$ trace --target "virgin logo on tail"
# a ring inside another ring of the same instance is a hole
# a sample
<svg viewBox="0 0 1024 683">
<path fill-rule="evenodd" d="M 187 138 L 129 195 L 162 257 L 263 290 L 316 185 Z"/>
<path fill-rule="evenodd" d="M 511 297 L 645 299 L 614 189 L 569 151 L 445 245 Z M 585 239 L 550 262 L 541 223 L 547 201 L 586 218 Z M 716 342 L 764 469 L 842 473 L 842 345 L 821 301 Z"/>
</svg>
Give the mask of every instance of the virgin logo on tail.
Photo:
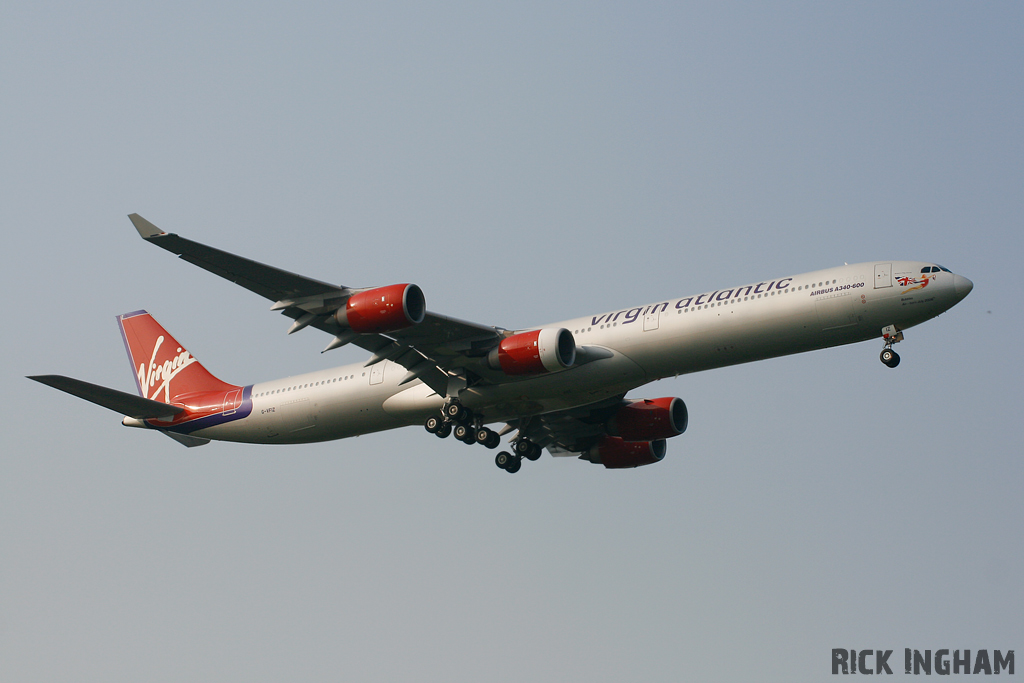
<svg viewBox="0 0 1024 683">
<path fill-rule="evenodd" d="M 138 385 L 139 392 L 143 397 L 168 403 L 176 402 L 186 394 L 225 391 L 239 388 L 219 380 L 210 373 L 150 315 L 144 310 L 118 316 L 118 321 Z"/>
<path fill-rule="evenodd" d="M 177 354 L 172 358 L 158 365 L 155 360 L 165 339 L 161 334 L 156 340 L 148 366 L 144 362 L 138 366 L 138 380 L 144 397 L 156 400 L 159 394 L 163 392 L 163 402 L 170 403 L 171 381 L 181 372 L 197 360 L 186 350 L 178 347 Z M 155 389 L 150 396 L 147 391 L 157 385 Z M 158 381 L 162 383 L 156 385 Z"/>
</svg>

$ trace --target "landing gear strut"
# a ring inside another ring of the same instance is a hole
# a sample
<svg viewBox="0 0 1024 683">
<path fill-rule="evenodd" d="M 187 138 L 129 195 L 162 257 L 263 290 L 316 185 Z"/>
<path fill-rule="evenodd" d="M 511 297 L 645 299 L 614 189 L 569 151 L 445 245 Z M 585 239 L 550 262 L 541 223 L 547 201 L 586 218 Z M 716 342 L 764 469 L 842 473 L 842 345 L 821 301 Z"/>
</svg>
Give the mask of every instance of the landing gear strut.
<svg viewBox="0 0 1024 683">
<path fill-rule="evenodd" d="M 883 350 L 880 355 L 880 359 L 882 363 L 891 368 L 897 367 L 900 362 L 900 357 L 892 348 L 893 345 L 903 340 L 904 338 L 902 331 L 898 330 L 895 325 L 890 325 L 882 329 L 882 335 L 885 345 Z"/>
</svg>

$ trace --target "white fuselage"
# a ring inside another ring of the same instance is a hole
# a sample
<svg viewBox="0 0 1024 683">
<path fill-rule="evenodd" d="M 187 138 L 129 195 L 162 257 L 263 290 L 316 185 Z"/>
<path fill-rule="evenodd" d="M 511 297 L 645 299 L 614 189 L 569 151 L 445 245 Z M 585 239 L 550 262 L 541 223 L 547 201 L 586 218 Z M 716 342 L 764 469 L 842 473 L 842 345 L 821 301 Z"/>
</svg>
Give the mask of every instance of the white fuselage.
<svg viewBox="0 0 1024 683">
<path fill-rule="evenodd" d="M 580 406 L 622 394 L 656 379 L 876 338 L 888 324 L 903 330 L 937 316 L 967 294 L 957 283 L 970 282 L 948 271 L 921 273 L 933 265 L 921 262 L 875 262 L 850 265 L 689 296 L 543 326 L 568 328 L 579 347 L 598 347 L 605 357 L 580 364 L 563 371 L 471 387 L 458 394 L 463 404 L 490 423 Z M 420 423 L 442 405 L 444 399 L 418 380 L 399 386 L 407 370 L 385 360 L 367 368 L 359 363 L 253 385 L 251 389 L 252 410 L 247 417 L 198 431 L 193 435 L 213 439 L 261 443 L 297 443 L 331 440 Z"/>
</svg>

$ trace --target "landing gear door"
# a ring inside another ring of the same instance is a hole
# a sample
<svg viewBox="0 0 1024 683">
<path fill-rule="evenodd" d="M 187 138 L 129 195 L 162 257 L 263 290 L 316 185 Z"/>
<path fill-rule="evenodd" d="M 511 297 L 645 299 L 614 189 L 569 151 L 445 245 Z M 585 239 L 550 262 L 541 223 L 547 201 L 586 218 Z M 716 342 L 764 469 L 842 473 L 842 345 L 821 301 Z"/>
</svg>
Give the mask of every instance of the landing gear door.
<svg viewBox="0 0 1024 683">
<path fill-rule="evenodd" d="M 876 264 L 874 268 L 875 272 L 874 285 L 875 289 L 892 287 L 891 264 L 888 263 L 884 264 Z"/>
</svg>

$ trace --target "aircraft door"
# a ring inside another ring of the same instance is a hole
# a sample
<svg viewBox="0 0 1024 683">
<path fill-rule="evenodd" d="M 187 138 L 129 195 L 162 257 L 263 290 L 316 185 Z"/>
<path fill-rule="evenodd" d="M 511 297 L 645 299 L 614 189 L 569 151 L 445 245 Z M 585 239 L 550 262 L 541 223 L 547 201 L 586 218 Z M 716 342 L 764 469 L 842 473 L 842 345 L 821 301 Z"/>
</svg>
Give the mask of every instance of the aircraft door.
<svg viewBox="0 0 1024 683">
<path fill-rule="evenodd" d="M 389 361 L 383 361 L 372 365 L 370 371 L 369 384 L 373 385 L 382 383 L 384 379 L 384 375 L 385 367 Z"/>
<path fill-rule="evenodd" d="M 659 329 L 659 323 L 661 307 L 657 306 L 644 315 L 644 331 L 651 331 Z"/>
<path fill-rule="evenodd" d="M 233 415 L 241 404 L 241 395 L 242 389 L 237 389 L 232 391 L 227 392 L 224 399 L 222 415 Z"/>
<path fill-rule="evenodd" d="M 874 287 L 875 289 L 892 287 L 891 264 L 888 263 L 884 264 L 876 264 L 874 268 L 875 270 Z"/>
</svg>

